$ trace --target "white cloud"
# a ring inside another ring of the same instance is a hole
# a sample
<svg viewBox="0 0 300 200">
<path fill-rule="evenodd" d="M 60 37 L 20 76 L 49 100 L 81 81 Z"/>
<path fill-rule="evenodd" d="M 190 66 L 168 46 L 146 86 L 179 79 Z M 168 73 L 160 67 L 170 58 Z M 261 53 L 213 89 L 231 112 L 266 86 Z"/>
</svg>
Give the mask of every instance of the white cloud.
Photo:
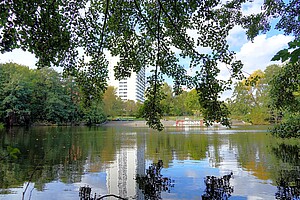
<svg viewBox="0 0 300 200">
<path fill-rule="evenodd" d="M 261 69 L 263 72 L 267 66 L 278 62 L 271 61 L 272 57 L 280 50 L 286 47 L 288 42 L 294 38 L 291 36 L 286 36 L 282 34 L 277 35 L 267 38 L 267 35 L 263 34 L 265 35 L 260 35 L 254 38 L 253 42 L 249 41 L 243 44 L 243 43 L 240 44 L 241 48 L 236 52 L 236 59 L 241 60 L 244 65 L 243 71 L 250 74 L 256 70 Z M 219 68 L 222 70 L 218 78 L 225 80 L 229 78 L 229 70 L 225 64 L 219 64 Z M 246 76 L 249 74 L 245 74 Z"/>
<path fill-rule="evenodd" d="M 243 69 L 245 76 L 252 73 L 256 70 L 261 69 L 263 72 L 267 66 L 278 62 L 271 61 L 272 57 L 280 50 L 286 47 L 288 42 L 294 38 L 291 36 L 286 36 L 282 34 L 277 35 L 270 37 L 264 34 L 265 35 L 260 35 L 254 38 L 253 42 L 249 41 L 241 45 L 240 50 L 236 51 L 236 59 L 241 60 L 244 65 Z M 222 71 L 218 77 L 220 79 L 227 80 L 230 75 L 228 70 L 225 64 L 220 64 L 219 67 Z M 223 94 L 221 99 L 225 99 L 231 95 L 232 91 L 230 91 Z"/>
<path fill-rule="evenodd" d="M 293 39 L 293 37 L 291 36 L 286 36 L 282 34 L 277 35 L 267 38 L 268 37 L 264 34 L 265 35 L 260 35 L 254 38 L 253 42 L 249 41 L 242 46 L 239 52 L 237 52 L 236 57 L 242 61 L 244 65 L 244 71 L 251 73 L 256 70 L 259 69 L 264 70 L 266 67 L 275 62 L 271 62 L 272 57 L 280 50 L 287 46 L 287 43 Z"/>
<path fill-rule="evenodd" d="M 246 35 L 246 30 L 244 29 L 240 26 L 235 26 L 234 28 L 229 31 L 229 34 L 226 39 L 229 45 L 229 47 L 231 50 L 235 50 L 240 49 L 242 45 L 248 41 Z"/>
</svg>

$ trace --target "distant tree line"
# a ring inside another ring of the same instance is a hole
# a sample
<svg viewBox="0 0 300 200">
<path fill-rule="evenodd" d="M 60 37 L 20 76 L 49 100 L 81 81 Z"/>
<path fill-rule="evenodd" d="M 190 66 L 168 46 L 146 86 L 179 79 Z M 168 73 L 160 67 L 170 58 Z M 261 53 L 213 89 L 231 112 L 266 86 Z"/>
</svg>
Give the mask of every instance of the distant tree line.
<svg viewBox="0 0 300 200">
<path fill-rule="evenodd" d="M 171 86 L 166 83 L 164 83 L 162 87 L 163 98 L 160 103 L 162 108 L 162 112 L 164 116 L 192 116 L 190 115 L 200 116 L 201 114 L 202 109 L 200 105 L 199 100 L 196 89 L 193 89 L 189 91 L 183 90 L 181 94 L 176 95 Z"/>
<path fill-rule="evenodd" d="M 58 72 L 51 68 L 33 69 L 13 63 L 8 63 L 4 64 L 0 64 L 0 123 L 10 126 L 15 125 L 31 125 L 36 123 L 41 124 L 45 123 L 49 124 L 80 124 L 78 123 L 91 124 L 106 122 L 107 117 L 114 118 L 118 116 L 143 117 L 145 106 L 140 102 L 136 102 L 131 100 L 123 101 L 116 94 L 116 88 L 108 86 L 105 93 L 96 98 L 91 95 L 88 102 L 83 95 L 83 88 L 71 78 L 73 77 L 65 78 Z M 231 113 L 231 118 L 241 120 L 255 124 L 267 124 L 272 123 L 279 124 L 273 129 L 273 133 L 281 137 L 299 137 L 300 127 L 300 99 L 299 66 L 297 62 L 283 65 L 270 65 L 264 71 L 258 70 L 249 75 L 246 79 L 235 83 L 233 94 L 231 98 L 227 99 L 226 103 Z M 201 117 L 204 110 L 200 105 L 197 93 L 197 90 L 183 91 L 180 95 L 175 95 L 171 86 L 164 82 L 161 93 L 164 96 L 160 102 L 162 110 L 163 116 L 193 116 Z"/>
<path fill-rule="evenodd" d="M 86 97 L 84 97 L 83 88 L 71 78 L 73 77 L 65 78 L 58 72 L 51 68 L 33 69 L 13 63 L 0 64 L 0 122 L 8 126 L 18 125 L 25 126 L 35 124 L 74 124 L 83 123 L 88 124 L 101 123 L 106 121 L 107 117 L 114 118 L 120 116 L 142 117 L 143 112 L 143 104 L 132 100 L 122 101 L 116 94 L 116 87 L 108 86 L 106 92 L 98 98 L 90 97 L 92 100 L 86 101 Z M 164 99 L 160 102 L 163 106 L 163 112 L 165 116 L 200 115 L 201 108 L 198 101 L 196 90 L 186 91 L 179 95 L 174 95 L 172 88 L 165 82 L 163 87 Z"/>
<path fill-rule="evenodd" d="M 182 93 L 178 95 L 175 95 L 172 87 L 165 82 L 162 87 L 162 91 L 163 98 L 160 103 L 162 106 L 163 116 L 188 116 L 193 115 L 200 116 L 201 112 L 201 108 L 198 99 L 196 90 L 194 89 L 190 91 L 182 91 Z M 129 116 L 134 117 L 143 118 L 144 107 L 145 105 L 141 102 L 136 102 L 132 100 L 122 101 L 116 94 L 116 90 L 113 86 L 109 86 L 103 96 L 104 107 L 104 111 L 108 117 L 125 116 Z"/>
</svg>

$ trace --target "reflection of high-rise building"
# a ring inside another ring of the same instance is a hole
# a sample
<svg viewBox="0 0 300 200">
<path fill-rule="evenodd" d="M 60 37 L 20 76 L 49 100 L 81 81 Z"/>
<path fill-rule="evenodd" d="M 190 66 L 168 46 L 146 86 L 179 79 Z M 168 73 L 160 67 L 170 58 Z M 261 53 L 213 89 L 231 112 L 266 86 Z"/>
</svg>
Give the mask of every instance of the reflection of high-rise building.
<svg viewBox="0 0 300 200">
<path fill-rule="evenodd" d="M 130 147 L 126 145 L 120 147 L 119 152 L 117 152 L 115 161 L 108 166 L 107 171 L 107 185 L 108 193 L 117 195 L 126 198 L 133 198 L 143 200 L 144 198 L 143 194 L 138 188 L 138 186 L 135 180 L 137 174 L 145 174 L 145 144 L 137 146 L 136 135 L 135 133 L 131 136 L 134 136 L 134 140 L 135 144 L 131 144 Z"/>
<path fill-rule="evenodd" d="M 143 67 L 138 73 L 134 72 L 132 72 L 130 77 L 120 80 L 116 80 L 114 76 L 114 68 L 113 61 L 110 60 L 108 70 L 109 70 L 108 74 L 109 80 L 108 79 L 108 84 L 117 88 L 117 96 L 121 98 L 123 100 L 134 100 L 135 102 L 140 101 L 140 102 L 144 102 L 145 82 L 145 68 Z"/>
</svg>

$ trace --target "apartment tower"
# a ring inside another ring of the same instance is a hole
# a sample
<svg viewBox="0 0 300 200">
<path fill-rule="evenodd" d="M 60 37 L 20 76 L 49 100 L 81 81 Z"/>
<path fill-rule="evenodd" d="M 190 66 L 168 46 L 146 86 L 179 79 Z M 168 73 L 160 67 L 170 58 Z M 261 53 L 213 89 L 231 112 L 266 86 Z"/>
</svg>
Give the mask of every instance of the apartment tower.
<svg viewBox="0 0 300 200">
<path fill-rule="evenodd" d="M 108 79 L 108 85 L 113 86 L 116 88 L 117 92 L 117 96 L 121 98 L 121 99 L 125 101 L 128 100 L 132 100 L 136 102 L 144 102 L 144 98 L 145 86 L 146 82 L 145 81 L 145 68 L 143 67 L 138 73 L 134 72 L 132 72 L 130 77 L 120 80 L 116 80 L 114 76 L 114 66 L 112 61 L 110 59 L 109 63 L 108 72 L 109 81 Z"/>
</svg>

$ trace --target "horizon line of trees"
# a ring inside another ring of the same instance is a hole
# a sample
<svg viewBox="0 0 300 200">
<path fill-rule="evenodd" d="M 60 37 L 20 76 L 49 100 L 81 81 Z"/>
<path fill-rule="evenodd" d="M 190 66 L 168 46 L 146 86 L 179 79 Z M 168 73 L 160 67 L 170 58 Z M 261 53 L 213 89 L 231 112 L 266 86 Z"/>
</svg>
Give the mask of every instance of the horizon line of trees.
<svg viewBox="0 0 300 200">
<path fill-rule="evenodd" d="M 143 107 L 143 103 L 130 100 L 124 101 L 116 95 L 116 88 L 112 86 L 108 86 L 104 94 L 87 102 L 91 104 L 87 107 L 85 99 L 82 94 L 83 89 L 71 78 L 65 78 L 58 72 L 51 68 L 33 69 L 29 69 L 29 67 L 13 63 L 0 64 L 0 122 L 8 126 L 18 125 L 27 126 L 35 123 L 46 124 L 74 124 L 83 123 L 90 124 L 101 123 L 107 120 L 107 118 L 112 118 L 120 116 L 142 117 Z M 184 91 L 179 95 L 173 95 L 172 87 L 165 82 L 162 89 L 165 93 L 165 97 L 162 101 L 164 116 L 173 116 L 200 115 L 201 107 L 197 98 L 197 93 L 195 89 L 188 92 Z"/>
<path fill-rule="evenodd" d="M 0 64 L 0 122 L 8 126 L 19 125 L 30 125 L 36 123 L 67 124 L 73 124 L 84 123 L 89 125 L 93 124 L 102 123 L 108 118 L 113 118 L 119 116 L 128 116 L 140 118 L 143 116 L 144 105 L 140 102 L 136 102 L 132 100 L 124 101 L 116 95 L 116 88 L 112 86 L 108 86 L 106 92 L 99 97 L 87 102 L 91 105 L 87 106 L 85 99 L 82 95 L 82 88 L 71 78 L 63 78 L 60 73 L 51 68 L 33 69 L 13 63 L 8 63 L 4 64 Z M 299 118 L 300 102 L 300 86 L 297 74 L 299 66 L 294 67 L 296 75 L 289 74 L 293 65 L 286 64 L 284 65 L 268 65 L 264 71 L 258 70 L 249 75 L 247 78 L 235 83 L 233 93 L 230 99 L 226 99 L 226 104 L 231 114 L 231 119 L 242 120 L 254 124 L 267 124 L 274 123 L 279 125 L 274 129 L 274 133 L 280 136 L 291 135 L 297 135 L 299 131 L 300 117 Z M 164 83 L 162 87 L 163 98 L 160 102 L 164 116 L 192 116 L 201 117 L 203 110 L 198 99 L 197 90 L 183 91 L 180 95 L 175 95 L 170 85 Z M 280 125 L 281 120 L 284 125 Z"/>
</svg>

